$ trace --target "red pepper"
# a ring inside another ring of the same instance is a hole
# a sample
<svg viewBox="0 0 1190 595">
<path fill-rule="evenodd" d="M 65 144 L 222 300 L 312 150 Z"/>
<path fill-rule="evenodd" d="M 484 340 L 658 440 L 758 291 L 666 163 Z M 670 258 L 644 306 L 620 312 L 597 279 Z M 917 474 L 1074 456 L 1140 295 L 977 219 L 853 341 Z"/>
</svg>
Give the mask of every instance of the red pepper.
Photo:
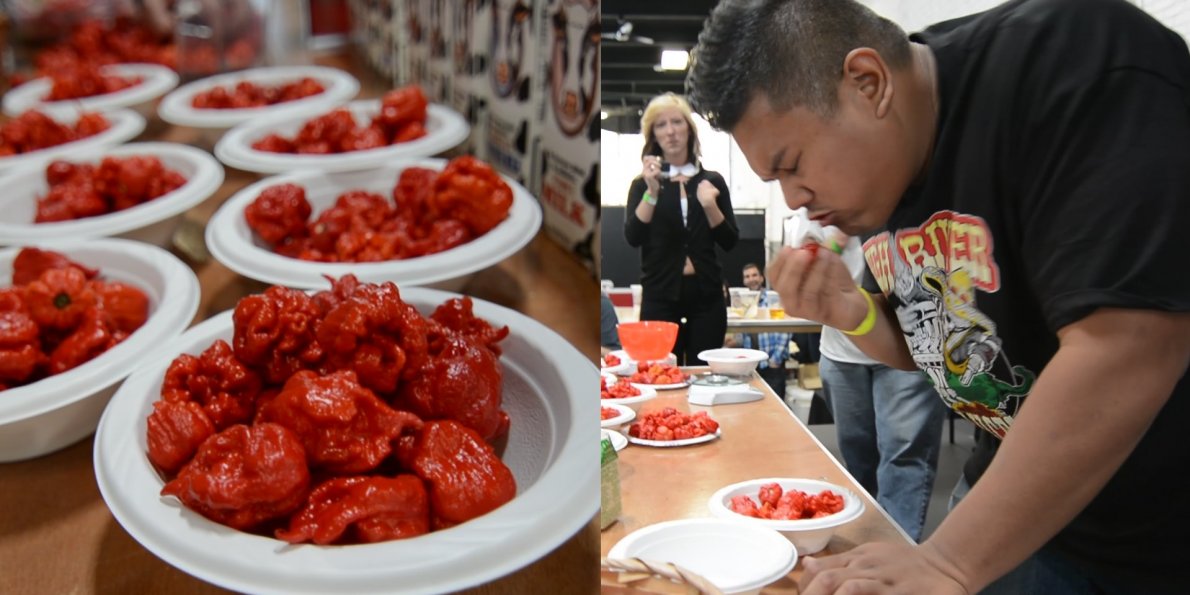
<svg viewBox="0 0 1190 595">
<path fill-rule="evenodd" d="M 74 267 L 82 271 L 87 279 L 91 279 L 97 276 L 99 271 L 82 265 L 57 252 L 35 248 L 23 248 L 17 255 L 13 263 L 13 273 L 12 282 L 14 286 L 26 285 L 39 279 L 46 270 Z"/>
<path fill-rule="evenodd" d="M 451 217 L 463 222 L 475 236 L 483 235 L 506 218 L 513 201 L 512 190 L 489 164 L 470 156 L 463 156 L 451 160 L 435 181 L 433 194 L 428 203 L 431 218 Z"/>
<path fill-rule="evenodd" d="M 95 307 L 97 299 L 94 293 L 87 283 L 87 279 L 83 271 L 74 267 L 45 270 L 37 280 L 29 283 L 25 290 L 26 301 L 33 319 L 41 328 L 71 331 L 81 323 L 85 314 Z"/>
<path fill-rule="evenodd" d="M 161 492 L 162 496 L 175 496 L 191 509 L 212 520 L 237 529 L 249 529 L 269 520 L 283 518 L 301 507 L 307 494 L 310 477 L 301 443 L 292 432 L 277 424 L 263 423 L 252 426 L 234 425 L 205 440 L 192 460 L 183 467 L 176 478 L 165 485 Z"/>
<path fill-rule="evenodd" d="M 74 368 L 89 361 L 105 351 L 116 343 L 103 318 L 102 312 L 92 306 L 85 314 L 81 323 L 50 353 L 49 368 L 50 374 L 58 374 Z"/>
<path fill-rule="evenodd" d="M 154 403 L 154 408 L 147 420 L 147 434 L 148 456 L 151 462 L 164 472 L 171 474 L 175 473 L 190 460 L 204 441 L 216 432 L 209 418 L 199 404 L 191 401 L 181 402 L 159 400 Z"/>
<path fill-rule="evenodd" d="M 147 295 L 138 288 L 124 283 L 116 282 L 91 281 L 90 286 L 98 298 L 99 303 L 114 333 L 124 337 L 130 334 L 142 326 L 148 318 L 149 312 L 149 301 Z"/>
<path fill-rule="evenodd" d="M 233 344 L 236 357 L 259 372 L 268 383 L 282 384 L 299 370 L 317 368 L 325 355 L 315 336 L 315 328 L 321 318 L 321 312 L 308 295 L 301 291 L 280 287 L 270 287 L 265 293 L 247 296 L 237 304 L 233 317 L 234 330 Z"/>
<path fill-rule="evenodd" d="M 354 541 L 369 543 L 417 536 L 429 532 L 429 509 L 427 493 L 422 481 L 414 475 L 399 475 L 392 478 L 377 476 L 361 476 L 333 478 L 314 488 L 304 508 L 292 517 L 288 528 L 276 531 L 277 538 L 291 543 L 312 542 L 321 545 Z"/>
<path fill-rule="evenodd" d="M 434 528 L 442 528 L 453 526 L 484 514 L 511 500 L 516 495 L 516 483 L 512 473 L 485 441 L 474 431 L 452 420 L 426 422 L 414 441 L 402 441 L 398 456 L 402 463 L 413 471 L 428 484 Z"/>
<path fill-rule="evenodd" d="M 26 312 L 16 310 L 0 311 L 0 381 L 7 385 L 19 384 L 29 379 L 44 362 L 46 358 L 40 349 L 39 328 Z"/>
</svg>

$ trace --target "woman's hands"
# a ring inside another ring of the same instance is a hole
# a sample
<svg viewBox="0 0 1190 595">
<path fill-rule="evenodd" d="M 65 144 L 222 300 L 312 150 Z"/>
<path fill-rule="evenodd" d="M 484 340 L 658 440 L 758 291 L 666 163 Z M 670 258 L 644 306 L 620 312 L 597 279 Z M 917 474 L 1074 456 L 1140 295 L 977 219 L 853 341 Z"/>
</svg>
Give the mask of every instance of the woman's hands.
<svg viewBox="0 0 1190 595">
<path fill-rule="evenodd" d="M 661 158 L 656 156 L 648 155 L 642 158 L 642 171 L 641 175 L 646 184 L 648 193 L 655 198 L 659 195 L 660 189 L 661 163 Z"/>
</svg>

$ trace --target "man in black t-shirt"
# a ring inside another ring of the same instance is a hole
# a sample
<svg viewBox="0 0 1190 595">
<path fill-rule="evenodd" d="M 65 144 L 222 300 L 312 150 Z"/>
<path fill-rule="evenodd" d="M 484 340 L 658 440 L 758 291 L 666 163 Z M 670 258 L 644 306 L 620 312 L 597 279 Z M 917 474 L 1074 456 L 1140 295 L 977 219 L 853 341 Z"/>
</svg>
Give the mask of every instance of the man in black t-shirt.
<svg viewBox="0 0 1190 595">
<path fill-rule="evenodd" d="M 869 279 L 857 288 L 839 258 L 828 250 L 783 249 L 767 270 L 789 313 L 843 329 L 867 354 L 898 368 L 923 370 L 946 404 L 984 430 L 963 474 L 970 491 L 923 545 L 864 544 L 847 553 L 805 562 L 802 593 L 869 592 L 1182 593 L 1190 582 L 1190 520 L 1177 487 L 1190 466 L 1186 426 L 1190 421 L 1190 276 L 1182 271 L 1190 248 L 1190 54 L 1181 38 L 1123 0 L 1025 0 L 937 25 L 912 36 L 851 0 L 721 0 L 700 37 L 687 83 L 692 104 L 715 126 L 731 133 L 760 177 L 780 182 L 790 208 L 807 207 L 812 218 L 864 237 Z"/>
</svg>

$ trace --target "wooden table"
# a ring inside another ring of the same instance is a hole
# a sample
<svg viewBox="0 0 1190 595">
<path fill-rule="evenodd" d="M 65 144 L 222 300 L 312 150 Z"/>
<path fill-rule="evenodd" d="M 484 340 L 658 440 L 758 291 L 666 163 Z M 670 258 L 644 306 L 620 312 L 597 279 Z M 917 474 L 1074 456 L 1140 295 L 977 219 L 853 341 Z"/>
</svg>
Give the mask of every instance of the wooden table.
<svg viewBox="0 0 1190 595">
<path fill-rule="evenodd" d="M 174 594 L 223 593 L 227 591 L 192 577 L 168 565 L 135 542 L 112 517 L 98 491 L 92 465 L 92 442 L 91 437 L 59 452 L 33 460 L 0 465 L 0 595 L 55 593 Z M 478 273 L 462 292 L 522 312 L 554 330 L 594 361 L 598 356 L 598 282 L 557 244 L 539 234 L 527 247 L 501 263 Z M 543 558 L 517 572 L 466 592 L 488 594 L 557 593 L 592 593 L 599 581 L 596 560 L 597 519 L 593 519 L 579 532 Z M 235 274 L 217 262 L 189 262 L 200 280 L 202 295 L 195 323 L 234 306 L 237 300 L 266 286 Z M 225 182 L 213 197 L 186 214 L 191 224 L 203 225 L 223 202 L 237 190 L 258 179 L 256 175 L 228 169 Z M 344 55 L 317 60 L 350 70 L 361 79 L 362 97 L 377 97 L 386 87 L 358 61 Z M 198 145 L 197 130 L 158 126 L 146 133 L 145 138 Z"/>
<path fill-rule="evenodd" d="M 641 413 L 669 406 L 687 412 L 708 411 L 709 415 L 720 423 L 722 438 L 706 443 L 678 448 L 654 448 L 632 444 L 618 453 L 622 513 L 618 521 L 601 533 L 601 552 L 605 557 L 614 544 L 633 531 L 658 522 L 689 518 L 711 517 L 706 502 L 715 491 L 732 483 L 766 477 L 800 477 L 822 479 L 851 489 L 861 496 L 866 507 L 860 518 L 838 528 L 826 550 L 815 555 L 843 552 L 862 543 L 876 541 L 909 541 L 908 537 L 853 479 L 806 427 L 754 372 L 752 386 L 766 394 L 762 401 L 706 407 L 688 405 L 685 389 L 665 391 L 643 405 Z M 796 581 L 801 575 L 800 563 L 789 575 L 765 589 L 764 593 L 797 593 Z M 707 368 L 693 368 L 698 373 Z"/>
</svg>

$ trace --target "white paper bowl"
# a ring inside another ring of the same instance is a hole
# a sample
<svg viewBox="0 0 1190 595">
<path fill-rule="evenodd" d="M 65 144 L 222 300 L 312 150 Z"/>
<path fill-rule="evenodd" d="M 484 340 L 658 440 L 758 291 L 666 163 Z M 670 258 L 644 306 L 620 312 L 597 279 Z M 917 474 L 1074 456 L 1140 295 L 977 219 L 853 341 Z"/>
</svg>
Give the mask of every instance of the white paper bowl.
<svg viewBox="0 0 1190 595">
<path fill-rule="evenodd" d="M 158 108 L 159 117 L 172 124 L 202 129 L 209 134 L 205 140 L 214 145 L 228 129 L 243 123 L 268 118 L 308 118 L 324 112 L 355 97 L 359 90 L 359 82 L 354 76 L 340 69 L 318 66 L 279 66 L 250 69 L 203 78 L 179 87 L 165 96 Z M 311 78 L 321 83 L 325 89 L 323 93 L 292 101 L 261 107 L 226 109 L 201 109 L 192 106 L 194 96 L 217 87 L 233 87 L 244 80 L 260 86 L 270 87 L 298 81 L 304 78 Z"/>
<path fill-rule="evenodd" d="M 767 360 L 769 356 L 766 352 L 754 349 L 734 348 L 719 348 L 699 352 L 698 357 L 707 362 L 712 373 L 736 376 L 748 375 L 757 368 L 759 362 Z"/>
<path fill-rule="evenodd" d="M 592 458 L 596 437 L 594 404 L 588 397 L 597 372 L 591 362 L 553 331 L 524 315 L 481 300 L 474 300 L 474 313 L 496 326 L 508 325 L 511 335 L 501 342 L 504 385 L 503 406 L 512 421 L 504 458 L 517 480 L 517 497 L 494 511 L 453 528 L 406 540 L 351 546 L 289 545 L 281 541 L 241 532 L 213 522 L 158 494 L 165 484 L 146 458 L 146 419 L 159 395 L 165 369 L 178 353 L 198 354 L 218 338 L 232 339 L 231 311 L 199 324 L 168 345 L 159 346 L 153 358 L 125 381 L 103 416 L 95 439 L 94 462 L 99 490 L 118 522 L 144 547 L 172 565 L 199 578 L 231 590 L 254 593 L 443 593 L 490 581 L 533 562 L 568 539 L 591 520 L 598 509 L 599 471 Z M 402 299 L 427 313 L 456 294 L 420 288 L 401 288 Z"/>
<path fill-rule="evenodd" d="M 46 77 L 35 79 L 9 91 L 3 98 L 3 110 L 6 115 L 14 117 L 29 109 L 41 109 L 52 115 L 79 110 L 97 112 L 106 112 L 122 108 L 132 109 L 145 118 L 150 118 L 155 113 L 153 102 L 174 88 L 178 82 L 178 75 L 172 70 L 162 65 L 142 63 L 111 64 L 101 68 L 102 74 L 126 77 L 140 77 L 141 83 L 112 93 L 77 99 L 54 101 L 43 101 L 51 89 L 52 81 Z"/>
<path fill-rule="evenodd" d="M 865 506 L 862 499 L 849 489 L 825 481 L 797 478 L 763 478 L 733 484 L 716 491 L 707 502 L 710 512 L 716 517 L 751 526 L 775 530 L 792 542 L 802 555 L 813 554 L 825 548 L 838 527 L 854 520 L 863 513 Z M 761 484 L 778 483 L 784 490 L 797 489 L 812 495 L 828 489 L 841 495 L 844 500 L 844 509 L 832 515 L 816 519 L 792 520 L 774 520 L 760 519 L 736 513 L 729 508 L 731 497 L 743 494 L 757 500 Z"/>
<path fill-rule="evenodd" d="M 206 226 L 206 244 L 217 260 L 241 275 L 264 282 L 298 288 L 320 288 L 326 285 L 325 276 L 338 277 L 351 273 L 362 281 L 392 281 L 401 286 L 430 286 L 451 291 L 459 291 L 476 272 L 498 263 L 524 247 L 539 230 L 542 219 L 541 206 L 522 186 L 505 176 L 505 180 L 513 190 L 513 203 L 506 219 L 482 236 L 460 246 L 438 253 L 409 259 L 362 263 L 322 263 L 290 258 L 273 252 L 255 237 L 244 216 L 244 211 L 265 188 L 282 183 L 293 183 L 303 186 L 313 211 L 312 218 L 331 206 L 341 193 L 354 189 L 376 192 L 391 199 L 392 190 L 405 167 L 417 166 L 440 170 L 448 163 L 438 158 L 407 162 L 367 171 L 329 173 L 310 171 L 266 178 L 241 190 L 223 204 Z"/>
<path fill-rule="evenodd" d="M 133 139 L 143 131 L 146 123 L 142 116 L 130 110 L 117 110 L 103 113 L 109 124 L 109 128 L 92 136 L 55 146 L 10 156 L 0 156 L 0 174 L 14 171 L 20 168 L 32 168 L 43 167 L 51 161 L 62 158 L 69 159 L 74 155 L 101 148 L 119 145 Z M 78 117 L 78 111 L 60 114 L 46 114 L 57 121 L 73 125 Z"/>
<path fill-rule="evenodd" d="M 723 520 L 701 518 L 662 522 L 639 529 L 624 537 L 611 548 L 607 557 L 618 559 L 636 558 L 649 561 L 675 564 L 706 579 L 727 594 L 758 594 L 762 588 L 786 576 L 796 565 L 799 552 L 792 544 L 770 529 L 744 525 Z"/>
<path fill-rule="evenodd" d="M 613 351 L 608 355 L 614 355 L 621 360 L 621 366 L 617 367 L 614 373 L 623 376 L 630 376 L 638 372 L 638 362 L 630 357 L 625 350 L 619 350 Z M 656 360 L 660 363 L 672 365 L 677 365 L 677 358 L 675 354 L 671 353 L 663 360 Z"/>
<path fill-rule="evenodd" d="M 309 171 L 315 169 L 330 172 L 356 171 L 378 167 L 400 159 L 413 159 L 433 156 L 455 147 L 467 138 L 470 128 L 465 119 L 455 111 L 438 104 L 429 104 L 426 125 L 427 134 L 421 138 L 373 149 L 325 155 L 276 153 L 252 149 L 251 144 L 270 134 L 279 134 L 291 139 L 307 121 L 320 114 L 314 114 L 246 122 L 233 128 L 222 137 L 215 148 L 215 154 L 225 165 L 246 171 L 271 174 L 293 171 Z M 347 105 L 358 123 L 367 123 L 379 112 L 381 100 L 350 101 Z"/>
<path fill-rule="evenodd" d="M 638 414 L 642 405 L 647 402 L 657 397 L 657 391 L 653 388 L 647 385 L 633 385 L 642 393 L 636 396 L 630 397 L 607 399 L 601 399 L 600 401 L 603 406 L 609 406 L 613 404 L 620 405 L 628 408 Z"/>
<path fill-rule="evenodd" d="M 619 399 L 601 400 L 601 406 L 614 409 L 618 412 L 617 416 L 605 420 L 601 420 L 601 429 L 618 430 L 626 424 L 632 421 L 636 416 L 636 412 L 631 407 L 617 402 Z"/>
<path fill-rule="evenodd" d="M 33 242 L 113 236 L 136 240 L 168 248 L 177 225 L 185 212 L 210 197 L 224 181 L 223 167 L 208 153 L 190 146 L 173 143 L 133 143 L 120 146 L 80 152 L 68 157 L 68 161 L 99 163 L 104 157 L 157 156 L 166 168 L 174 170 L 187 178 L 187 182 L 176 190 L 131 208 L 103 215 L 68 221 L 45 223 L 34 223 L 37 199 L 49 192 L 43 167 L 21 169 L 0 177 L 0 187 L 6 190 L 0 194 L 0 245 L 12 245 Z"/>
<path fill-rule="evenodd" d="M 22 460 L 50 453 L 80 440 L 94 431 L 104 408 L 120 381 L 146 358 L 182 332 L 190 323 L 197 309 L 199 298 L 199 286 L 194 273 L 174 256 L 159 248 L 128 240 L 102 239 L 98 240 L 38 244 L 43 248 L 55 250 L 84 265 L 101 269 L 101 278 L 129 283 L 145 291 L 150 299 L 151 314 L 145 324 L 121 343 L 81 366 L 27 385 L 0 392 L 0 462 Z M 12 263 L 20 248 L 0 249 L 0 286 L 11 285 Z"/>
</svg>

